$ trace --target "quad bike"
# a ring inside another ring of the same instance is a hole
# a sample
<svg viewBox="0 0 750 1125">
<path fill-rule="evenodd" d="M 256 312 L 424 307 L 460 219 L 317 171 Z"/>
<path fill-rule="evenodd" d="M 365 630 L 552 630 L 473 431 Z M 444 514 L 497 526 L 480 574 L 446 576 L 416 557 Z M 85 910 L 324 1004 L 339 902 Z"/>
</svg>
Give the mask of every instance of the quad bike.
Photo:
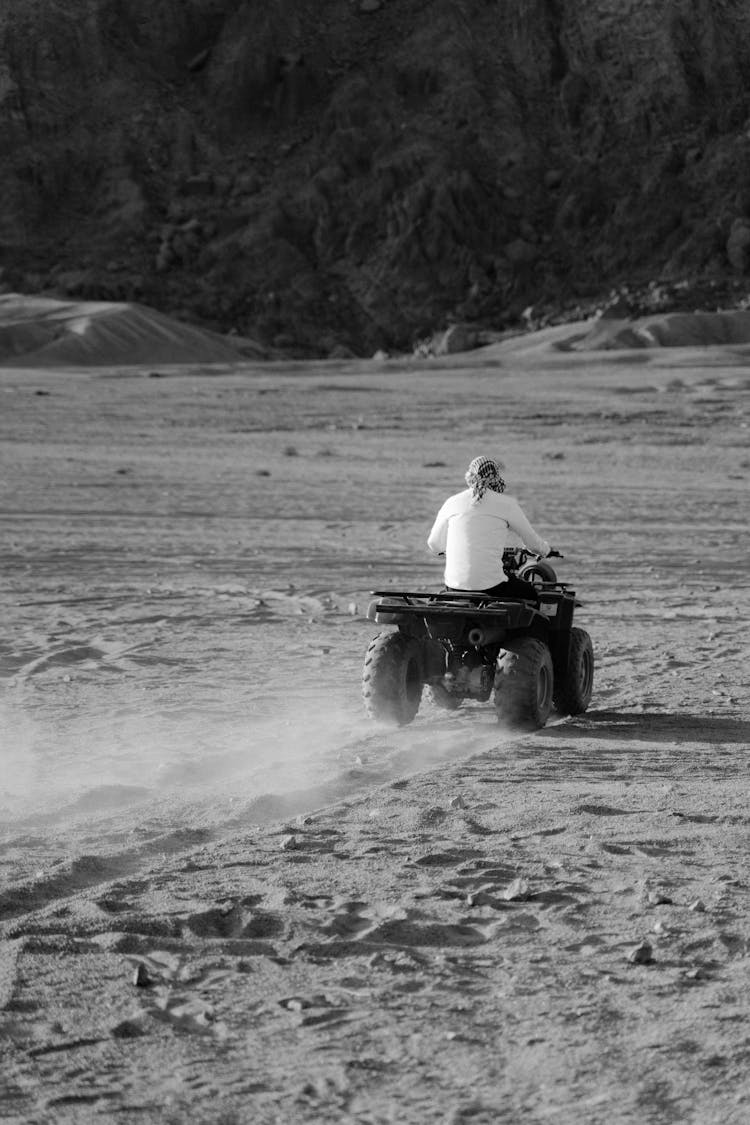
<svg viewBox="0 0 750 1125">
<path fill-rule="evenodd" d="M 488 702 L 494 690 L 494 704 L 499 721 L 519 729 L 543 728 L 554 706 L 560 714 L 576 715 L 587 710 L 592 694 L 594 666 L 593 646 L 588 632 L 573 625 L 574 609 L 581 605 L 573 591 L 557 580 L 557 574 L 548 562 L 519 547 L 503 553 L 503 570 L 533 583 L 539 598 L 538 608 L 532 600 L 503 598 L 480 592 L 427 592 L 375 591 L 366 616 L 375 623 L 397 628 L 375 635 L 366 652 L 362 682 L 364 705 L 370 718 L 393 725 L 406 725 L 416 717 L 425 685 L 437 706 L 453 711 L 466 699 Z"/>
</svg>

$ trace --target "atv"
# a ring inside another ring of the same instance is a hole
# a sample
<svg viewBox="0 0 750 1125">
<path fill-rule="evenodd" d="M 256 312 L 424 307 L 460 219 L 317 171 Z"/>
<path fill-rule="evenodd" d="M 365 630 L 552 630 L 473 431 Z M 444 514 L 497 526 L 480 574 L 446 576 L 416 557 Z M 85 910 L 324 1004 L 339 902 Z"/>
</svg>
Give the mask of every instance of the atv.
<svg viewBox="0 0 750 1125">
<path fill-rule="evenodd" d="M 416 717 L 425 685 L 437 707 L 455 711 L 464 700 L 488 701 L 494 690 L 494 705 L 500 722 L 518 729 L 543 728 L 554 706 L 562 716 L 583 713 L 591 701 L 595 657 L 589 633 L 573 625 L 574 609 L 581 605 L 574 592 L 559 580 L 551 564 L 523 549 L 510 548 L 503 553 L 503 569 L 533 583 L 539 600 L 502 598 L 482 592 L 375 591 L 366 616 L 377 624 L 397 627 L 375 635 L 366 652 L 362 684 L 365 709 L 371 719 L 394 725 L 406 725 Z"/>
</svg>

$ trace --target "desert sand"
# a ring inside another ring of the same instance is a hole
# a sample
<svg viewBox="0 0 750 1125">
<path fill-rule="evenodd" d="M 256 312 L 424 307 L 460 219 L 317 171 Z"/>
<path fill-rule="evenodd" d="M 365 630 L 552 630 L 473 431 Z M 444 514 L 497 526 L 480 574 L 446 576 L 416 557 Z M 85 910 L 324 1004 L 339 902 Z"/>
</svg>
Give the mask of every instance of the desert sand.
<svg viewBox="0 0 750 1125">
<path fill-rule="evenodd" d="M 548 1123 L 743 1123 L 750 1120 L 748 796 L 750 567 L 747 548 L 750 399 L 750 346 L 571 351 L 569 325 L 444 359 L 0 369 L 3 546 L 0 1021 L 3 1046 L 1 1119 L 22 1122 L 223 1123 Z M 597 672 L 590 711 L 523 735 L 499 728 L 489 704 L 440 713 L 426 700 L 413 726 L 389 731 L 366 723 L 359 698 L 363 654 L 376 628 L 364 616 L 372 588 L 440 587 L 440 567 L 424 550 L 433 514 L 478 452 L 498 456 L 534 525 L 566 555 L 557 570 L 580 594 L 579 623 L 593 635 Z"/>
</svg>

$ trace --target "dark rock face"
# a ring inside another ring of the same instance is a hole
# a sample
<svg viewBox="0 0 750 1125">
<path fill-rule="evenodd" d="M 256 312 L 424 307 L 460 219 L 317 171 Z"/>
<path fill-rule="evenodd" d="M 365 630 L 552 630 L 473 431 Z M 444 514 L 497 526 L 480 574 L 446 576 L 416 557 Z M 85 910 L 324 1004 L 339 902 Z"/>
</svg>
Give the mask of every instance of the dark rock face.
<svg viewBox="0 0 750 1125">
<path fill-rule="evenodd" d="M 443 0 L 159 0 L 17 0 L 0 14 L 0 234 L 0 266 L 13 286 L 92 298 L 135 299 L 304 354 L 330 354 L 337 346 L 367 353 L 381 347 L 404 347 L 452 320 L 501 327 L 518 321 L 529 305 L 556 305 L 621 284 L 696 278 L 739 284 L 750 266 L 746 235 L 750 223 L 750 8 L 741 0 Z"/>
</svg>

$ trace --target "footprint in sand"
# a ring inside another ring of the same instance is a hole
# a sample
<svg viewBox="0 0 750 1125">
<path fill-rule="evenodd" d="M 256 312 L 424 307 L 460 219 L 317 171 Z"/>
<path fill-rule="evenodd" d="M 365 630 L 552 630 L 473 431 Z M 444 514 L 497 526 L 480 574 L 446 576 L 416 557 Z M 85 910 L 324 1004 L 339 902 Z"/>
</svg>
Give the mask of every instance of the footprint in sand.
<svg viewBox="0 0 750 1125">
<path fill-rule="evenodd" d="M 77 664 L 87 664 L 97 666 L 105 659 L 106 655 L 105 651 L 87 643 L 74 643 L 44 653 L 19 668 L 17 674 L 18 679 L 24 679 L 56 667 L 67 668 Z"/>
<path fill-rule="evenodd" d="M 185 926 L 190 933 L 202 938 L 214 938 L 265 939 L 282 937 L 286 930 L 286 923 L 281 915 L 271 912 L 254 909 L 247 910 L 248 905 L 254 906 L 257 899 L 255 895 L 251 899 L 190 914 L 185 918 Z"/>
<path fill-rule="evenodd" d="M 348 1022 L 357 1016 L 363 1019 L 366 1014 L 364 1010 L 356 1011 L 325 994 L 316 994 L 309 997 L 298 995 L 283 998 L 278 1001 L 279 1006 L 294 1015 L 299 1026 L 307 1028 L 315 1028 L 320 1027 L 330 1028 Z"/>
<path fill-rule="evenodd" d="M 181 1031 L 224 1038 L 229 1034 L 226 1024 L 217 1018 L 214 1007 L 195 993 L 215 989 L 223 994 L 234 976 L 231 970 L 208 968 L 197 970 L 181 955 L 163 951 L 153 951 L 134 962 L 135 982 L 139 979 L 138 994 L 145 1016 L 170 1025 Z M 127 1026 L 131 1026 L 134 1033 L 147 1033 L 146 1021 L 142 1019 L 118 1024 L 112 1033 L 117 1037 L 127 1037 Z"/>
<path fill-rule="evenodd" d="M 605 805 L 589 804 L 581 804 L 573 808 L 572 812 L 600 816 L 618 816 L 633 815 L 633 810 L 627 810 Z"/>
<path fill-rule="evenodd" d="M 482 853 L 472 848 L 462 848 L 441 852 L 432 852 L 413 861 L 406 866 L 418 868 L 425 868 L 451 866 L 479 857 Z"/>
<path fill-rule="evenodd" d="M 327 940 L 306 942 L 296 947 L 298 952 L 304 952 L 307 956 L 320 959 L 362 954 L 364 950 L 374 951 L 381 946 L 401 950 L 424 946 L 459 945 L 477 945 L 489 940 L 482 926 L 461 919 L 448 922 L 436 919 L 430 912 L 410 907 L 371 904 L 361 900 L 335 900 L 329 904 L 326 912 L 329 916 L 319 921 L 318 932 Z"/>
</svg>

